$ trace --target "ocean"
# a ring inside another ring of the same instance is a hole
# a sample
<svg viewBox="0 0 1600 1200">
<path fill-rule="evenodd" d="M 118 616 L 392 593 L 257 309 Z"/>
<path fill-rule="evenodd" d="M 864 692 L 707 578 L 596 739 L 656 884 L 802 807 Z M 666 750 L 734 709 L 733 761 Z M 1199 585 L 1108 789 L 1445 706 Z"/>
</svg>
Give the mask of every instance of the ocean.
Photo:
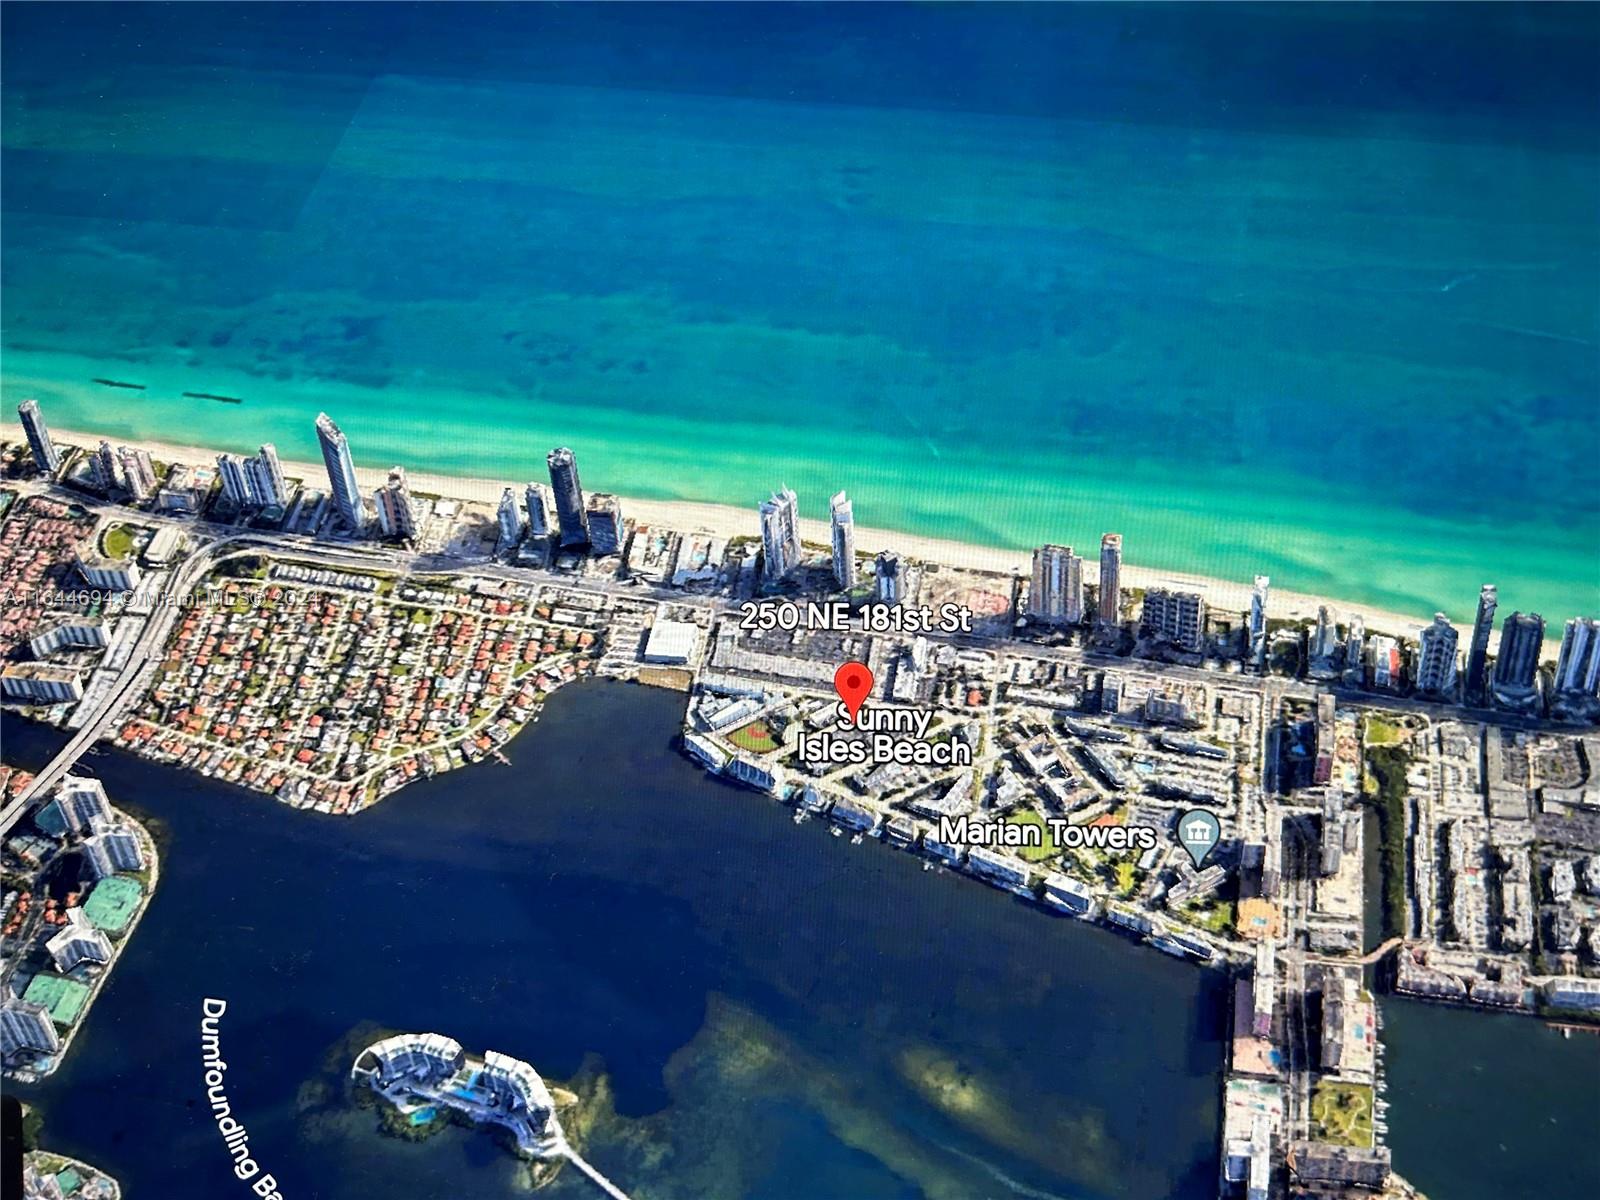
<svg viewBox="0 0 1600 1200">
<path fill-rule="evenodd" d="M 364 465 L 536 479 L 551 445 L 572 445 L 591 489 L 749 506 L 786 482 L 814 517 L 845 487 L 863 524 L 1016 549 L 1123 532 L 1128 561 L 1245 582 L 1259 571 L 1283 587 L 1405 612 L 1469 618 L 1481 582 L 1498 583 L 1502 606 L 1564 617 L 1600 611 L 1600 117 L 1600 11 L 1593 6 L 1370 6 L 387 6 L 5 6 L 3 21 L 3 401 L 35 395 L 58 426 L 314 457 L 313 416 L 331 410 Z M 143 393 L 94 385 L 96 376 L 149 384 Z M 183 397 L 184 391 L 241 395 L 239 406 Z"/>
</svg>

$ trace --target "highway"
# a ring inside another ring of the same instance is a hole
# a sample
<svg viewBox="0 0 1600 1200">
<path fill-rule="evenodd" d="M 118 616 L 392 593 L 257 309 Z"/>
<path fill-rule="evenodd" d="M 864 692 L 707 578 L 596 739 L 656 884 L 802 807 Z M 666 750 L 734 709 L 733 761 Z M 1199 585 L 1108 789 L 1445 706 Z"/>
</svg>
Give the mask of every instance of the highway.
<svg viewBox="0 0 1600 1200">
<path fill-rule="evenodd" d="M 180 601 L 194 585 L 235 547 L 231 538 L 208 544 L 195 552 L 176 572 L 135 643 L 125 668 L 97 711 L 39 774 L 0 812 L 0 837 L 4 837 L 35 801 L 48 794 L 70 770 L 77 760 L 120 718 L 126 704 L 142 695 L 161 658 L 162 649 L 183 607 Z"/>
</svg>

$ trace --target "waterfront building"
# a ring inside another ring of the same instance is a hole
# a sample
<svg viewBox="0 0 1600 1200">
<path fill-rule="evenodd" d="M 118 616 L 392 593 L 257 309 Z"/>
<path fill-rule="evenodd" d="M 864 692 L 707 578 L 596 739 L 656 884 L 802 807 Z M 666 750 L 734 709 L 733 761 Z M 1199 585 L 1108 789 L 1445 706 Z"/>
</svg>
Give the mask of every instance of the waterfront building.
<svg viewBox="0 0 1600 1200">
<path fill-rule="evenodd" d="M 29 644 L 33 658 L 40 659 L 61 650 L 98 649 L 106 647 L 108 643 L 106 624 L 102 618 L 76 617 L 61 621 L 31 638 Z"/>
<path fill-rule="evenodd" d="M 100 878 L 121 871 L 138 871 L 144 868 L 144 854 L 139 838 L 132 825 L 102 817 L 93 823 L 94 835 L 84 841 L 85 848 L 95 847 L 89 851 L 97 860 L 102 853 L 104 861 L 111 869 L 96 876 Z"/>
<path fill-rule="evenodd" d="M 1030 621 L 1045 625 L 1072 625 L 1081 622 L 1083 615 L 1082 561 L 1069 546 L 1049 544 L 1036 549 L 1033 555 L 1030 591 L 1026 612 Z"/>
<path fill-rule="evenodd" d="M 18 406 L 18 414 L 37 469 L 43 474 L 53 475 L 59 470 L 61 463 L 60 452 L 54 447 L 37 401 L 33 399 L 26 399 Z"/>
<path fill-rule="evenodd" d="M 173 465 L 169 471 L 166 481 L 155 496 L 155 506 L 159 511 L 194 514 L 198 512 L 216 477 L 215 469 L 204 467 L 192 468 L 185 464 L 178 463 Z"/>
<path fill-rule="evenodd" d="M 1399 687 L 1403 674 L 1403 662 L 1399 646 L 1395 639 L 1386 636 L 1376 635 L 1367 641 L 1371 662 L 1371 683 L 1377 689 L 1394 690 Z"/>
<path fill-rule="evenodd" d="M 69 775 L 61 781 L 53 801 L 65 827 L 72 832 L 80 834 L 92 830 L 96 822 L 109 820 L 112 811 L 100 780 Z"/>
<path fill-rule="evenodd" d="M 761 504 L 759 509 L 764 556 L 764 576 L 767 581 L 773 582 L 783 579 L 799 566 L 803 554 L 799 530 L 797 496 L 792 489 L 785 487 L 773 493 L 769 499 Z"/>
<path fill-rule="evenodd" d="M 263 507 L 285 507 L 288 502 L 288 491 L 274 443 L 265 443 L 260 446 L 257 455 L 246 461 L 246 471 L 250 492 L 257 504 Z"/>
<path fill-rule="evenodd" d="M 26 704 L 49 704 L 78 701 L 83 697 L 81 674 L 75 669 L 37 662 L 12 663 L 0 671 L 0 697 Z"/>
<path fill-rule="evenodd" d="M 605 493 L 591 493 L 586 504 L 586 515 L 591 553 L 598 556 L 616 554 L 621 551 L 624 538 L 623 519 L 618 498 L 614 495 Z"/>
<path fill-rule="evenodd" d="M 1122 551 L 1122 536 L 1117 533 L 1108 533 L 1102 536 L 1101 546 L 1097 619 L 1101 625 L 1115 625 L 1120 622 L 1121 604 L 1120 571 Z"/>
<path fill-rule="evenodd" d="M 389 472 L 385 486 L 374 491 L 374 500 L 380 529 L 385 538 L 412 541 L 417 537 L 417 525 L 414 506 L 410 496 L 404 468 L 396 464 Z"/>
<path fill-rule="evenodd" d="M 856 570 L 854 538 L 853 506 L 845 491 L 840 491 L 830 499 L 831 556 L 832 571 L 839 590 L 848 592 L 856 585 Z"/>
<path fill-rule="evenodd" d="M 7 999 L 0 1007 L 0 1055 L 7 1060 L 18 1054 L 54 1054 L 60 1047 L 60 1042 L 47 1008 L 43 1005 L 18 999 Z"/>
<path fill-rule="evenodd" d="M 441 1107 L 453 1109 L 476 1123 L 497 1125 L 511 1134 L 519 1154 L 528 1157 L 551 1157 L 568 1151 L 555 1112 L 555 1102 L 537 1071 L 526 1062 L 490 1050 L 480 1058 L 466 1054 L 458 1042 L 438 1034 L 402 1034 L 377 1041 L 360 1053 L 350 1071 L 353 1080 L 373 1089 L 403 1113 L 413 1114 Z"/>
<path fill-rule="evenodd" d="M 1541 615 L 1513 612 L 1503 623 L 1494 668 L 1492 690 L 1495 700 L 1514 707 L 1524 707 L 1536 691 L 1538 670 L 1544 631 L 1544 621 Z"/>
<path fill-rule="evenodd" d="M 529 482 L 525 487 L 524 500 L 527 517 L 527 533 L 530 538 L 536 539 L 548 537 L 550 529 L 545 487 L 537 482 Z"/>
<path fill-rule="evenodd" d="M 111 591 L 130 591 L 137 587 L 141 578 L 141 573 L 136 563 L 130 559 L 109 559 L 93 553 L 80 551 L 76 558 L 77 570 L 90 588 Z"/>
<path fill-rule="evenodd" d="M 109 941 L 103 932 L 95 928 L 81 908 L 75 907 L 66 910 L 67 924 L 45 943 L 59 973 L 68 974 L 82 964 L 104 965 L 112 960 L 113 952 Z"/>
<path fill-rule="evenodd" d="M 515 548 L 521 540 L 523 532 L 523 524 L 520 506 L 514 489 L 508 487 L 503 490 L 497 511 L 497 531 L 496 554 L 504 554 Z"/>
<path fill-rule="evenodd" d="M 1200 652 L 1204 646 L 1205 606 L 1203 598 L 1197 593 L 1175 591 L 1157 588 L 1145 592 L 1140 621 L 1142 632 L 1159 640 L 1172 643 L 1185 651 Z"/>
<path fill-rule="evenodd" d="M 117 451 L 125 486 L 135 500 L 141 502 L 149 500 L 156 490 L 156 479 L 153 460 L 149 452 L 141 448 L 122 446 Z"/>
<path fill-rule="evenodd" d="M 882 551 L 877 556 L 875 562 L 874 599 L 877 603 L 894 605 L 902 603 L 904 596 L 904 580 L 901 562 L 897 555 L 888 551 Z"/>
<path fill-rule="evenodd" d="M 247 473 L 246 460 L 241 456 L 233 454 L 220 454 L 216 460 L 223 496 L 239 510 L 246 510 L 255 506 L 250 477 Z"/>
<path fill-rule="evenodd" d="M 1255 575 L 1253 582 L 1248 628 L 1250 660 L 1259 672 L 1265 668 L 1267 648 L 1267 612 L 1270 584 L 1270 577 L 1265 575 Z"/>
<path fill-rule="evenodd" d="M 316 419 L 316 431 L 321 452 L 328 475 L 335 510 L 346 527 L 358 533 L 364 525 L 365 513 L 350 446 L 344 434 L 330 417 L 323 411 Z"/>
<path fill-rule="evenodd" d="M 1364 620 L 1358 615 L 1352 615 L 1344 648 L 1345 654 L 1345 670 L 1352 672 L 1359 671 L 1363 666 L 1365 651 L 1365 639 Z"/>
<path fill-rule="evenodd" d="M 1484 584 L 1481 588 L 1467 659 L 1464 691 L 1467 702 L 1482 704 L 1486 698 L 1487 668 L 1487 654 L 1497 606 L 1497 590 L 1494 584 Z"/>
<path fill-rule="evenodd" d="M 569 448 L 559 447 L 548 453 L 547 462 L 557 520 L 558 543 L 561 548 L 583 547 L 589 543 L 590 538 L 584 501 L 575 455 Z"/>
<path fill-rule="evenodd" d="M 1457 677 L 1457 658 L 1458 632 L 1449 622 L 1445 613 L 1436 613 L 1432 624 L 1422 629 L 1419 635 L 1419 655 L 1416 674 L 1417 691 L 1433 695 L 1447 696 L 1453 691 Z"/>
<path fill-rule="evenodd" d="M 1600 618 L 1572 618 L 1565 626 L 1555 674 L 1555 689 L 1557 693 L 1572 697 L 1600 697 Z"/>
<path fill-rule="evenodd" d="M 690 622 L 676 621 L 663 616 L 659 610 L 650 628 L 640 661 L 653 664 L 686 665 L 696 657 L 701 635 L 700 627 Z"/>
<path fill-rule="evenodd" d="M 109 495 L 119 487 L 119 474 L 116 454 L 109 441 L 102 439 L 90 457 L 89 466 L 91 480 L 94 486 L 102 492 Z"/>
<path fill-rule="evenodd" d="M 1331 659 L 1338 650 L 1336 628 L 1330 609 L 1325 605 L 1319 606 L 1316 626 L 1309 645 L 1309 656 L 1312 660 Z"/>
</svg>

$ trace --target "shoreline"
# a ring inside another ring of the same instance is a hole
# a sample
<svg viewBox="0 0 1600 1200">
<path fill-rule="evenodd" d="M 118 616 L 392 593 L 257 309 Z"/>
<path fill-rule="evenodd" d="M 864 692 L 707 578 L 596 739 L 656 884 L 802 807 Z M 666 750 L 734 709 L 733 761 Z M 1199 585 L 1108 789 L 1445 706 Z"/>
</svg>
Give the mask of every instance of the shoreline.
<svg viewBox="0 0 1600 1200">
<path fill-rule="evenodd" d="M 930 564 L 1027 578 L 1031 568 L 1031 551 L 1001 549 L 857 524 L 855 528 L 856 552 L 870 555 L 886 549 Z M 641 525 L 660 525 L 682 531 L 704 531 L 723 538 L 759 537 L 759 520 L 755 509 L 702 501 L 645 499 L 619 495 L 623 516 Z M 1341 623 L 1360 615 L 1367 632 L 1414 637 L 1432 616 L 1408 615 L 1377 607 L 1273 587 L 1269 596 L 1268 615 L 1271 619 L 1315 622 L 1319 606 L 1327 606 Z M 1246 613 L 1250 605 L 1251 582 L 1222 580 L 1186 572 L 1142 566 L 1125 558 L 1121 564 L 1122 587 L 1142 589 L 1166 585 L 1200 593 L 1210 608 L 1226 612 Z M 521 489 L 526 482 L 444 474 L 405 467 L 411 490 L 495 508 L 505 486 Z M 240 453 L 239 449 L 115 437 L 113 444 L 142 448 L 159 460 L 210 464 L 219 453 Z M 325 489 L 325 469 L 321 463 L 283 459 L 284 475 Z M 80 429 L 52 428 L 52 439 L 89 449 L 104 435 Z M 828 545 L 831 536 L 828 521 L 802 517 L 799 523 L 803 541 Z M 358 466 L 355 471 L 363 489 L 372 490 L 386 482 L 387 470 Z M 1084 583 L 1099 583 L 1098 548 L 1083 556 Z M 1544 657 L 1554 658 L 1552 640 L 1547 636 Z"/>
</svg>

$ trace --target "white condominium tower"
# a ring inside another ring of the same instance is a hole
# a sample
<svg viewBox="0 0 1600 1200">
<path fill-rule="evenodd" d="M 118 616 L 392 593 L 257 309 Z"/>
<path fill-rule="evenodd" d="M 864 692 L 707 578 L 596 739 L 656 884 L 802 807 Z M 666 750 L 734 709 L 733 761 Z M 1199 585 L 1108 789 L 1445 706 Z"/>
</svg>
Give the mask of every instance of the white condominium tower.
<svg viewBox="0 0 1600 1200">
<path fill-rule="evenodd" d="M 1083 618 L 1082 561 L 1069 546 L 1049 544 L 1038 548 L 1033 554 L 1031 585 L 1026 613 L 1031 621 L 1048 625 L 1078 624 Z"/>
<path fill-rule="evenodd" d="M 798 566 L 801 560 L 801 541 L 798 527 L 797 498 L 793 490 L 784 487 L 760 505 L 761 532 L 764 552 L 764 575 L 769 582 L 783 579 Z"/>
<path fill-rule="evenodd" d="M 218 472 L 224 497 L 239 509 L 252 507 L 254 502 L 250 480 L 246 470 L 246 461 L 240 456 L 232 454 L 222 454 L 216 459 Z"/>
<path fill-rule="evenodd" d="M 1600 697 L 1600 618 L 1574 618 L 1566 622 L 1555 675 L 1555 691 L 1566 696 Z"/>
<path fill-rule="evenodd" d="M 842 491 L 832 497 L 830 503 L 831 535 L 831 558 L 833 574 L 839 589 L 848 592 L 856 585 L 853 509 L 846 492 Z"/>
<path fill-rule="evenodd" d="M 521 540 L 523 529 L 522 513 L 515 490 L 509 487 L 503 490 L 497 513 L 497 524 L 498 528 L 496 553 L 504 553 L 515 547 Z"/>
<path fill-rule="evenodd" d="M 1264 669 L 1267 650 L 1267 611 L 1270 587 L 1270 576 L 1256 575 L 1253 582 L 1248 628 L 1250 661 L 1259 669 Z"/>
<path fill-rule="evenodd" d="M 59 468 L 62 461 L 58 450 L 54 447 L 37 401 L 33 399 L 26 399 L 18 406 L 18 414 L 38 471 L 47 474 L 54 474 Z"/>
<path fill-rule="evenodd" d="M 153 461 L 149 452 L 143 449 L 121 446 L 117 451 L 126 487 L 136 501 L 148 500 L 156 491 L 156 480 Z"/>
<path fill-rule="evenodd" d="M 281 466 L 273 442 L 260 445 L 257 456 L 247 461 L 246 469 L 256 501 L 264 507 L 284 507 L 288 501 L 287 489 Z"/>
<path fill-rule="evenodd" d="M 364 522 L 364 510 L 352 456 L 347 439 L 340 429 L 326 413 L 319 413 L 315 424 L 321 451 L 328 474 L 335 507 L 343 523 L 352 530 L 359 532 Z"/>
<path fill-rule="evenodd" d="M 1115 625 L 1120 622 L 1121 603 L 1120 570 L 1122 550 L 1122 536 L 1117 533 L 1108 533 L 1102 536 L 1101 546 L 1097 619 L 1101 624 Z"/>
<path fill-rule="evenodd" d="M 374 496 L 380 528 L 386 538 L 414 540 L 417 534 L 416 519 L 403 467 L 396 465 L 389 472 L 385 486 L 376 490 Z"/>
<path fill-rule="evenodd" d="M 1447 697 L 1453 690 L 1458 676 L 1457 655 L 1459 635 L 1444 613 L 1436 613 L 1433 623 L 1420 630 L 1418 661 L 1416 671 L 1416 688 L 1419 692 Z"/>
</svg>

